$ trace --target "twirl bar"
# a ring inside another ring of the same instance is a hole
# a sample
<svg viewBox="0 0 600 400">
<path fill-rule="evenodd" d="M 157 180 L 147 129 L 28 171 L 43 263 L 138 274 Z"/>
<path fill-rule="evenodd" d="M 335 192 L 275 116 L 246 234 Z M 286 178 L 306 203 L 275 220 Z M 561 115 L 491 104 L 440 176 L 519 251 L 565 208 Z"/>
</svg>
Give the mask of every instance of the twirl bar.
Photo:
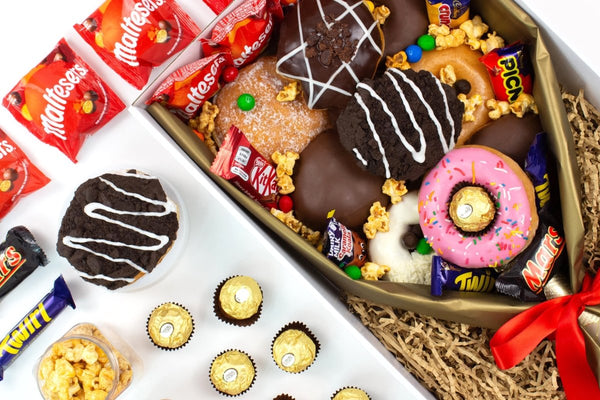
<svg viewBox="0 0 600 400">
<path fill-rule="evenodd" d="M 51 321 L 67 306 L 76 307 L 70 291 L 62 275 L 56 279 L 52 290 L 47 294 L 20 320 L 0 342 L 0 381 L 3 380 L 4 369 L 8 367 Z"/>
</svg>

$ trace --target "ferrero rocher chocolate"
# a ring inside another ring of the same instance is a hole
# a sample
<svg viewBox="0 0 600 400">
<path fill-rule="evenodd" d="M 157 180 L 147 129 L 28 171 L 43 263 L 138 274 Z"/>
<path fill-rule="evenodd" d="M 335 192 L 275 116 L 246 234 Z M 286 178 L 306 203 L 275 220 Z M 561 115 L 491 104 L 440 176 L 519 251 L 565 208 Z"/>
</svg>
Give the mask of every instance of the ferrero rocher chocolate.
<svg viewBox="0 0 600 400">
<path fill-rule="evenodd" d="M 247 354 L 237 350 L 229 350 L 217 356 L 211 364 L 210 373 L 210 379 L 215 389 L 223 393 L 234 396 L 242 393 L 248 389 L 253 383 L 255 376 L 255 370 L 253 362 Z"/>
<path fill-rule="evenodd" d="M 155 345 L 161 348 L 169 350 L 177 349 L 185 345 L 193 333 L 194 325 L 193 320 L 189 312 L 183 307 L 174 303 L 164 303 L 153 310 L 148 319 L 147 326 L 148 334 Z"/>
<path fill-rule="evenodd" d="M 449 213 L 455 225 L 460 229 L 466 232 L 479 232 L 485 229 L 494 219 L 496 211 L 495 204 L 485 189 L 478 186 L 467 186 L 458 190 L 452 197 L 449 207 Z"/>
<path fill-rule="evenodd" d="M 272 356 L 278 366 L 285 371 L 295 373 L 301 372 L 310 366 L 316 357 L 317 349 L 315 341 L 304 331 L 297 329 L 286 329 L 276 337 L 272 346 Z"/>
<path fill-rule="evenodd" d="M 222 310 L 229 316 L 236 319 L 245 319 L 250 317 L 257 313 L 262 301 L 262 292 L 257 282 L 253 279 L 247 276 L 238 276 L 232 278 L 225 282 L 219 293 L 219 300 Z"/>
<path fill-rule="evenodd" d="M 338 391 L 332 398 L 332 400 L 371 400 L 367 393 L 360 389 L 352 387 L 347 387 L 349 388 L 344 388 Z"/>
</svg>

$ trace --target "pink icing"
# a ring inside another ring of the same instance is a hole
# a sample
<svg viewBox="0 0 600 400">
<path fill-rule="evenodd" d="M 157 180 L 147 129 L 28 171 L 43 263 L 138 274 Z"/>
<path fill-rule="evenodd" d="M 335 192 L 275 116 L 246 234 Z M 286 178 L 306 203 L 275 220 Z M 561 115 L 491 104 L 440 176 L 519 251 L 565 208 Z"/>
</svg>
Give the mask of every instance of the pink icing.
<svg viewBox="0 0 600 400">
<path fill-rule="evenodd" d="M 423 234 L 436 253 L 449 262 L 468 268 L 492 267 L 504 264 L 514 257 L 526 246 L 529 237 L 536 232 L 530 232 L 532 220 L 530 202 L 522 180 L 498 155 L 483 148 L 475 147 L 462 147 L 450 151 L 428 174 L 423 181 L 419 193 L 419 219 Z M 473 237 L 465 236 L 458 231 L 448 215 L 448 203 L 455 184 L 465 181 L 475 183 L 485 187 L 496 199 L 497 213 L 493 226 L 482 235 Z"/>
</svg>

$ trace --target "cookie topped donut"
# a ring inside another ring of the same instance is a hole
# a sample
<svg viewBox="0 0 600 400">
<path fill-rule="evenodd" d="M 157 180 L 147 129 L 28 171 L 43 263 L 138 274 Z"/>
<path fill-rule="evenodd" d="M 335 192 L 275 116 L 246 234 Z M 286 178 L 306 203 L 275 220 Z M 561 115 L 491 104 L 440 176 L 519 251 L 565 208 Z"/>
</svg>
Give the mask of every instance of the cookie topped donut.
<svg viewBox="0 0 600 400">
<path fill-rule="evenodd" d="M 383 55 L 384 43 L 382 32 L 378 23 L 362 0 L 300 0 L 294 5 L 281 24 L 277 55 L 277 72 L 287 78 L 300 81 L 309 107 L 317 109 L 342 107 L 350 99 L 358 82 L 366 78 L 372 78 Z"/>
<path fill-rule="evenodd" d="M 366 80 L 358 84 L 355 94 L 337 120 L 337 127 L 342 145 L 353 154 L 363 167 L 375 175 L 402 180 L 417 180 L 436 164 L 443 155 L 453 148 L 460 131 L 464 106 L 457 98 L 455 90 L 451 87 L 442 83 L 428 71 L 419 72 L 389 68 L 382 76 L 374 80 Z"/>
<path fill-rule="evenodd" d="M 488 147 L 475 145 L 457 148 L 445 155 L 423 180 L 419 193 L 419 221 L 424 235 L 436 253 L 446 260 L 457 265 L 469 268 L 496 267 L 507 263 L 525 249 L 535 234 L 538 222 L 533 185 L 523 170 L 510 158 Z"/>
</svg>

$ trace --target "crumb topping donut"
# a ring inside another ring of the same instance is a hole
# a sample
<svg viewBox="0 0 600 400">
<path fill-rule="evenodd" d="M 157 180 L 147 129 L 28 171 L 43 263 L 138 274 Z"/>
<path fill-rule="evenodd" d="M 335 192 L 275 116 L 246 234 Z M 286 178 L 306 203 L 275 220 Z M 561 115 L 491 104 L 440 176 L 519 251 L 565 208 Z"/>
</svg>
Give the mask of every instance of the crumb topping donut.
<svg viewBox="0 0 600 400">
<path fill-rule="evenodd" d="M 382 76 L 374 80 L 366 80 L 358 84 L 353 98 L 339 116 L 336 123 L 342 145 L 371 173 L 387 178 L 402 180 L 415 180 L 419 178 L 453 147 L 460 131 L 464 105 L 457 99 L 455 89 L 442 83 L 428 71 L 399 70 L 395 68 L 389 68 Z"/>
<path fill-rule="evenodd" d="M 490 148 L 482 146 L 464 146 L 453 150 L 444 156 L 440 162 L 425 177 L 419 191 L 419 221 L 424 235 L 436 253 L 449 262 L 468 268 L 495 267 L 505 264 L 526 248 L 536 231 L 538 222 L 533 185 L 522 169 L 510 158 Z M 489 204 L 493 207 L 493 215 L 490 214 Z"/>
<path fill-rule="evenodd" d="M 215 137 L 217 142 L 221 143 L 230 127 L 234 125 L 242 131 L 251 143 L 265 158 L 270 159 L 272 154 L 277 150 L 283 154 L 288 151 L 299 153 L 304 149 L 309 142 L 330 125 L 326 111 L 309 109 L 301 96 L 297 96 L 295 100 L 289 101 L 277 101 L 277 96 L 287 83 L 275 71 L 275 57 L 270 56 L 260 58 L 253 63 L 240 70 L 236 80 L 223 86 L 215 97 L 215 103 L 220 110 L 215 121 Z M 238 98 L 243 94 L 250 94 L 256 102 L 253 108 L 247 111 L 242 110 L 237 104 Z"/>
<path fill-rule="evenodd" d="M 373 17 L 363 0 L 304 0 L 296 3 L 281 24 L 277 55 L 277 72 L 287 78 L 301 82 L 308 106 L 315 109 L 340 108 L 350 99 L 357 83 L 364 78 L 372 78 L 383 55 L 384 41 L 379 24 Z"/>
<path fill-rule="evenodd" d="M 496 98 L 495 97 L 486 67 L 478 59 L 484 54 L 477 50 L 473 50 L 466 45 L 440 50 L 430 51 L 423 52 L 421 60 L 410 65 L 413 70 L 426 70 L 432 72 L 435 76 L 439 78 L 441 69 L 451 64 L 456 75 L 456 80 L 466 80 L 470 85 L 470 90 L 464 94 L 469 98 L 476 95 L 481 95 L 481 104 L 478 105 L 473 112 L 474 121 L 463 122 L 461 131 L 457 141 L 458 145 L 464 144 L 473 134 L 490 121 L 488 114 L 488 110 L 485 104 L 487 100 Z"/>
<path fill-rule="evenodd" d="M 405 242 L 405 236 L 410 230 L 411 225 L 419 223 L 418 202 L 418 196 L 417 191 L 410 191 L 402 197 L 401 201 L 389 207 L 389 232 L 377 232 L 374 238 L 368 241 L 368 253 L 372 262 L 390 267 L 390 271 L 383 278 L 395 282 L 405 282 L 423 284 L 431 284 L 431 263 L 433 254 L 424 255 L 406 248 Z"/>
</svg>

